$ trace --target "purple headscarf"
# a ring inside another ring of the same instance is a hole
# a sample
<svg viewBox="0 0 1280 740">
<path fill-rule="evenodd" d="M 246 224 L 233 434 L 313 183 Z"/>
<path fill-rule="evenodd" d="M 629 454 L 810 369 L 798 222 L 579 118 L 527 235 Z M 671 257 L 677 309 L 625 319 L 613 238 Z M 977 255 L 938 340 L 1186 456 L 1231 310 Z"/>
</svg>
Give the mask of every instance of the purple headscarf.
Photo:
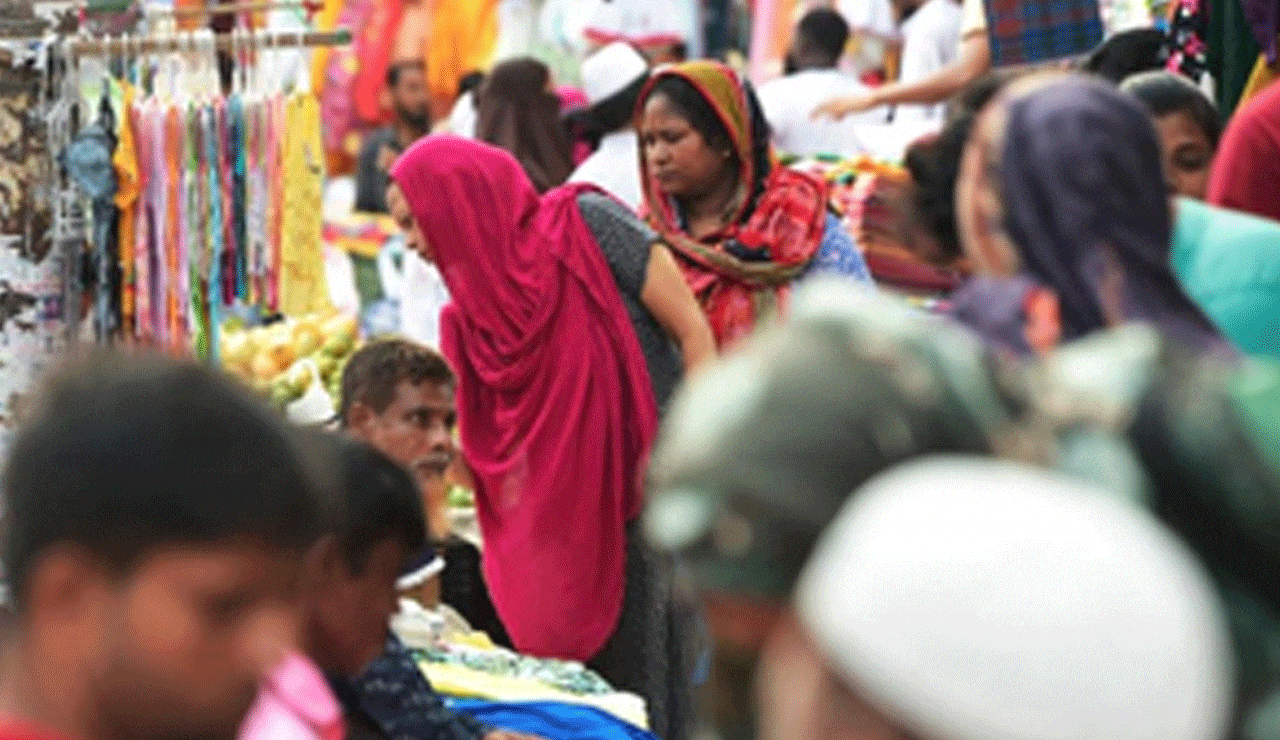
<svg viewBox="0 0 1280 740">
<path fill-rule="evenodd" d="M 1034 352 L 1027 339 L 1025 306 L 1029 295 L 1038 287 L 1035 281 L 1022 275 L 1006 278 L 978 275 L 971 278 L 951 295 L 949 315 L 969 328 L 989 345 L 1021 357 L 1031 356 Z"/>
<path fill-rule="evenodd" d="M 1174 338 L 1198 347 L 1219 342 L 1218 332 L 1183 291 L 1168 262 L 1171 246 L 1171 205 L 1162 166 L 1161 150 L 1153 125 L 1140 104 L 1104 83 L 1081 77 L 1067 77 L 1009 103 L 1006 136 L 999 172 L 1007 229 L 1030 275 L 1056 292 L 1060 304 L 1063 338 L 1068 341 L 1107 327 L 1101 296 L 1108 262 L 1118 266 L 1124 278 L 1120 306 L 1126 318 L 1154 324 Z"/>
</svg>

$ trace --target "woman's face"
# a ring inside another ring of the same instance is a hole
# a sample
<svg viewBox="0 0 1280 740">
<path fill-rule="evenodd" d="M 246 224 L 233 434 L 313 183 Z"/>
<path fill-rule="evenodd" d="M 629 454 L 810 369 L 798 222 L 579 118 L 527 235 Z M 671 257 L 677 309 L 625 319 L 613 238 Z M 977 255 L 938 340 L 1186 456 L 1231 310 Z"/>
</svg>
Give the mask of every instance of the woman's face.
<svg viewBox="0 0 1280 740">
<path fill-rule="evenodd" d="M 1005 232 L 1003 224 L 1003 210 L 994 174 L 996 166 L 994 158 L 1002 132 L 1002 112 L 1000 104 L 991 106 L 980 115 L 963 155 L 955 191 L 957 224 L 963 248 L 975 272 L 996 276 L 1011 276 L 1018 271 L 1020 263 L 1014 247 Z"/>
<path fill-rule="evenodd" d="M 640 132 L 643 151 L 649 174 L 657 183 L 663 193 L 677 198 L 695 198 L 711 193 L 727 179 L 736 176 L 736 158 L 732 150 L 714 148 L 664 94 L 656 93 L 650 97 L 644 106 Z"/>
<path fill-rule="evenodd" d="M 388 186 L 387 195 L 387 203 L 390 214 L 397 223 L 405 235 L 407 248 L 415 252 L 427 262 L 435 263 L 434 253 L 420 226 L 412 213 L 406 198 L 397 183 L 393 182 Z"/>
<path fill-rule="evenodd" d="M 1181 110 L 1154 118 L 1161 144 L 1166 171 L 1174 194 L 1200 200 L 1206 198 L 1214 149 L 1205 132 L 1192 116 Z"/>
</svg>

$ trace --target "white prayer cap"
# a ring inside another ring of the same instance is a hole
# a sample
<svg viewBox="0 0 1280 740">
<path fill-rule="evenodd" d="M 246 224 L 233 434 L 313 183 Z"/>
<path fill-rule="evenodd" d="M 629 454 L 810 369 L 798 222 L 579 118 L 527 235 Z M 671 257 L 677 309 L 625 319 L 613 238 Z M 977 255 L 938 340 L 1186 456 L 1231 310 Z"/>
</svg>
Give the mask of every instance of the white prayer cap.
<svg viewBox="0 0 1280 740">
<path fill-rule="evenodd" d="M 626 88 L 648 71 L 648 61 L 631 45 L 622 41 L 616 41 L 605 46 L 584 60 L 581 70 L 584 92 L 592 104 L 602 101 Z"/>
<path fill-rule="evenodd" d="M 1204 571 L 1182 543 L 1148 513 L 1101 491 L 1036 469 L 986 459 L 938 458 L 901 467 L 868 483 L 847 503 L 806 567 L 796 596 L 800 617 L 829 665 L 866 701 L 905 730 L 925 740 L 1215 740 L 1226 734 L 1232 698 L 1232 660 L 1222 609 Z"/>
</svg>

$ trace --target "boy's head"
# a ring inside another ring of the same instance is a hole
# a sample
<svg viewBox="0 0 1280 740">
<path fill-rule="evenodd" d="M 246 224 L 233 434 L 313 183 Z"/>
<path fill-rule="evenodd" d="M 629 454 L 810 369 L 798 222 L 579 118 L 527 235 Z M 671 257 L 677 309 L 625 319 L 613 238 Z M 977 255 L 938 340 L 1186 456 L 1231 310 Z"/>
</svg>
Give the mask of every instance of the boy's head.
<svg viewBox="0 0 1280 740">
<path fill-rule="evenodd" d="M 341 437 L 331 437 L 334 476 L 339 486 L 331 532 L 316 543 L 309 557 L 305 588 L 308 640 L 312 658 L 328 673 L 343 676 L 356 675 L 383 651 L 390 619 L 398 607 L 396 582 L 407 560 L 426 546 L 427 538 L 421 499 L 413 479 L 395 462 L 365 443 Z"/>
<path fill-rule="evenodd" d="M 848 24 L 840 13 L 829 8 L 819 8 L 809 12 L 798 23 L 791 51 L 800 70 L 836 68 L 844 51 L 850 35 Z"/>
<path fill-rule="evenodd" d="M 313 482 L 281 420 L 245 391 L 202 367 L 169 360 L 106 355 L 72 367 L 52 380 L 14 441 L 4 479 L 6 522 L 4 556 L 16 613 L 18 653 L 32 719 L 49 722 L 49 714 L 68 726 L 54 728 L 85 740 L 167 740 L 178 737 L 200 740 L 233 737 L 262 677 L 297 640 L 295 588 L 304 550 L 316 535 L 319 506 Z"/>
</svg>

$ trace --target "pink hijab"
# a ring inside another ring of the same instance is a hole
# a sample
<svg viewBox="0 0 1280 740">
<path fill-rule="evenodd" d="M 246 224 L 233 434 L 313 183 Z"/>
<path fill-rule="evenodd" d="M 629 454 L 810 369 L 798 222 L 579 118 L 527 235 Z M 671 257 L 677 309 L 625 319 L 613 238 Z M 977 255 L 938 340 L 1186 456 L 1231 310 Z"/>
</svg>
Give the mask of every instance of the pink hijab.
<svg viewBox="0 0 1280 740">
<path fill-rule="evenodd" d="M 577 198 L 585 186 L 564 186 L 539 197 L 520 164 L 507 152 L 479 142 L 440 135 L 415 142 L 391 169 L 430 245 L 453 300 L 441 318 L 442 348 L 457 372 L 461 443 L 476 480 L 479 517 L 485 542 L 484 571 L 497 611 L 520 652 L 585 661 L 597 653 L 615 629 L 623 600 L 627 523 L 638 515 L 641 505 L 640 475 L 657 426 L 657 410 L 645 361 L 611 272 L 578 209 Z"/>
</svg>

